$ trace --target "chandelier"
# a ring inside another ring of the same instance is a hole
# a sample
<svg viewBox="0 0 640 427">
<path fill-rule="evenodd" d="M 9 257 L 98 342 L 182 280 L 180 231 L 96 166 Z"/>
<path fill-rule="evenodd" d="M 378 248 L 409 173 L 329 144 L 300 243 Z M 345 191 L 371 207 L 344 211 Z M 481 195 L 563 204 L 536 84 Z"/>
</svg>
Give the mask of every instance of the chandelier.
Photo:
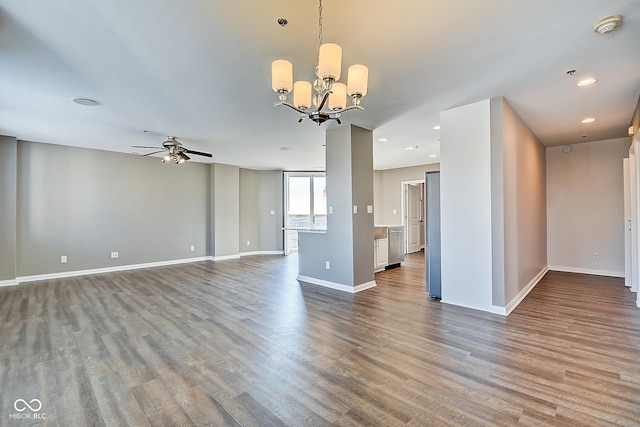
<svg viewBox="0 0 640 427">
<path fill-rule="evenodd" d="M 283 105 L 295 110 L 300 114 L 298 122 L 308 118 L 320 125 L 328 120 L 334 120 L 341 125 L 340 117 L 343 112 L 355 109 L 363 111 L 364 109 L 360 104 L 361 98 L 367 94 L 368 68 L 360 64 L 350 66 L 348 70 L 347 84 L 338 83 L 341 73 L 342 49 L 339 45 L 332 43 L 323 44 L 322 35 L 322 0 L 319 0 L 319 19 L 318 23 L 319 45 L 318 65 L 316 69 L 316 78 L 312 85 L 309 81 L 296 81 L 293 85 L 293 67 L 291 62 L 281 59 L 272 62 L 272 89 L 279 94 L 279 102 L 275 103 L 276 106 Z M 293 103 L 287 102 L 287 95 L 293 88 Z M 351 99 L 352 105 L 347 106 L 347 94 Z M 326 105 L 329 110 L 324 110 Z M 312 104 L 315 109 L 311 108 Z"/>
</svg>

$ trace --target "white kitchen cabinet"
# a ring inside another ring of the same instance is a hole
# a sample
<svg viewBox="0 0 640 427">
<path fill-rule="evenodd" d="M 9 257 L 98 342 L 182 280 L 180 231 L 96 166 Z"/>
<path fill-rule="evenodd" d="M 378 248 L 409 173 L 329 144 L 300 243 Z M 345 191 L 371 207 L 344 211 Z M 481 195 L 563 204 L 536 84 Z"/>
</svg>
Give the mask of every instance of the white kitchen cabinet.
<svg viewBox="0 0 640 427">
<path fill-rule="evenodd" d="M 374 264 L 376 270 L 385 268 L 388 262 L 388 238 L 383 238 L 374 240 L 375 244 L 374 245 Z"/>
</svg>

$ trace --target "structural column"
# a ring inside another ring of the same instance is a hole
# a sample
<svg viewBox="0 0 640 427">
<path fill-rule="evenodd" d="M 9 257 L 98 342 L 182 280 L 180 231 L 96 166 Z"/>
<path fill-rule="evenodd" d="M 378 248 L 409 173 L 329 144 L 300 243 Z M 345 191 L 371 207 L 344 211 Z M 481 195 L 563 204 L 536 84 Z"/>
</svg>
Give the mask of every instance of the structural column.
<svg viewBox="0 0 640 427">
<path fill-rule="evenodd" d="M 328 215 L 326 233 L 299 233 L 299 280 L 349 292 L 356 292 L 375 286 L 373 258 L 373 172 L 372 131 L 353 125 L 345 125 L 327 131 L 326 142 L 326 176 Z"/>
</svg>

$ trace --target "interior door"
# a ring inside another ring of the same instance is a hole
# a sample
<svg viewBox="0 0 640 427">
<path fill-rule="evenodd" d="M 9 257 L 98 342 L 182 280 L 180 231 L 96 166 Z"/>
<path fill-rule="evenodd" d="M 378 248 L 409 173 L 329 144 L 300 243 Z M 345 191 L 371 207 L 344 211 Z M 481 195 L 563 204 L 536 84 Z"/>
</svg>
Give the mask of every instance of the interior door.
<svg viewBox="0 0 640 427">
<path fill-rule="evenodd" d="M 632 262 L 631 237 L 631 205 L 630 182 L 630 173 L 629 158 L 624 158 L 623 163 L 624 189 L 624 228 L 625 232 L 624 236 L 625 246 L 625 286 L 630 287 L 632 282 L 631 266 Z"/>
<path fill-rule="evenodd" d="M 406 203 L 406 226 L 407 246 L 406 253 L 411 253 L 419 251 L 422 246 L 421 244 L 422 240 L 421 236 L 424 231 L 422 219 L 421 205 L 421 192 L 419 184 L 407 184 L 405 197 Z"/>
</svg>

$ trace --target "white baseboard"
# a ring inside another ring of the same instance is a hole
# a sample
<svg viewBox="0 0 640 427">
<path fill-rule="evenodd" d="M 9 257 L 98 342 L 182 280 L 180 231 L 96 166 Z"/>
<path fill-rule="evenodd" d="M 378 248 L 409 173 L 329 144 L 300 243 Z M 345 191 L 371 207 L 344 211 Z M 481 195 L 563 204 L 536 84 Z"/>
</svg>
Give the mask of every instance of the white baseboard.
<svg viewBox="0 0 640 427">
<path fill-rule="evenodd" d="M 302 275 L 298 275 L 297 278 L 298 281 L 321 286 L 349 293 L 356 293 L 376 286 L 377 285 L 375 281 L 371 281 L 366 283 L 355 286 L 352 286 L 329 281 L 324 280 Z"/>
<path fill-rule="evenodd" d="M 367 282 L 359 285 L 355 286 L 354 291 L 354 293 L 356 293 L 372 288 L 377 286 L 377 284 L 374 279 L 374 281 Z"/>
<path fill-rule="evenodd" d="M 547 272 L 550 269 L 546 266 L 541 269 L 531 281 L 504 307 L 493 305 L 487 307 L 483 307 L 461 304 L 443 299 L 442 303 L 450 304 L 472 309 L 479 310 L 503 316 L 508 316 L 519 304 L 537 284 Z"/>
<path fill-rule="evenodd" d="M 284 255 L 284 251 L 280 250 L 281 251 L 259 251 L 243 252 L 239 253 L 240 257 L 248 256 L 261 255 Z"/>
<path fill-rule="evenodd" d="M 230 260 L 234 259 L 238 259 L 240 258 L 240 254 L 236 254 L 234 255 L 214 256 L 210 258 L 211 260 L 216 261 Z"/>
<path fill-rule="evenodd" d="M 0 287 L 4 287 L 13 286 L 17 285 L 19 283 L 14 279 L 10 279 L 12 280 L 0 280 Z"/>
<path fill-rule="evenodd" d="M 42 274 L 16 277 L 14 280 L 0 280 L 0 287 L 17 285 L 21 283 L 79 276 L 131 270 L 149 268 L 167 266 L 188 263 L 206 261 L 218 261 L 234 259 L 238 259 L 242 256 L 259 255 L 283 255 L 284 251 L 256 251 L 233 255 L 215 257 L 211 256 L 172 260 L 108 267 L 91 269 L 68 271 Z"/>
<path fill-rule="evenodd" d="M 173 260 L 118 266 L 83 270 L 68 271 L 26 276 L 16 277 L 15 282 L 20 283 L 36 281 L 79 276 L 85 275 L 106 273 L 148 268 L 174 265 L 188 263 L 213 260 L 207 256 L 203 257 Z"/>
<path fill-rule="evenodd" d="M 487 312 L 500 315 L 506 316 L 506 311 L 504 307 L 492 306 L 486 307 L 460 303 L 455 301 L 448 300 L 444 298 L 440 300 L 440 303 L 448 304 L 466 308 L 476 310 Z"/>
<path fill-rule="evenodd" d="M 624 279 L 625 275 L 624 271 L 620 272 L 621 271 L 598 270 L 594 269 L 588 269 L 572 267 L 562 266 L 549 265 L 548 270 L 552 271 L 567 272 L 585 274 L 602 276 L 615 277 L 620 277 Z"/>
<path fill-rule="evenodd" d="M 537 275 L 521 290 L 515 298 L 514 298 L 504 307 L 505 313 L 508 316 L 522 301 L 538 283 L 550 269 L 546 265 Z"/>
</svg>

